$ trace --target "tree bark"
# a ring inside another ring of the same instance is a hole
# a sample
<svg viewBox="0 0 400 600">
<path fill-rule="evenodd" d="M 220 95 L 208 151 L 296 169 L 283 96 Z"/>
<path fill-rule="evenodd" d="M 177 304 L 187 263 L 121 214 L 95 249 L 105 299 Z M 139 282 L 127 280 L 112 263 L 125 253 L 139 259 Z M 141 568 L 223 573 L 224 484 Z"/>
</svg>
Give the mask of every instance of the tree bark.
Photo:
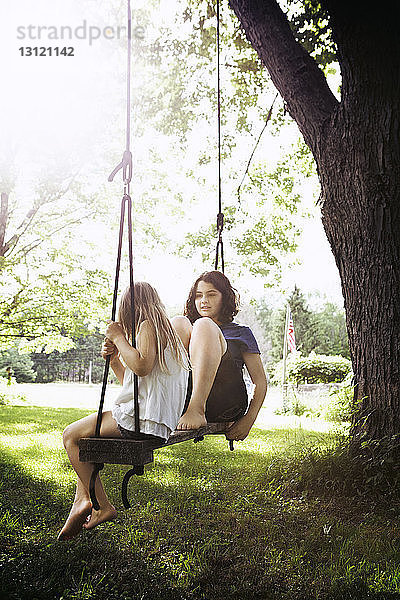
<svg viewBox="0 0 400 600">
<path fill-rule="evenodd" d="M 267 68 L 314 156 L 321 184 L 322 221 L 340 273 L 344 299 L 350 350 L 356 383 L 355 394 L 356 408 L 351 435 L 355 447 L 363 440 L 392 439 L 400 434 L 400 219 L 399 177 L 400 153 L 400 43 L 396 28 L 400 11 L 397 3 L 382 1 L 372 15 L 360 0 L 325 0 L 324 5 L 330 15 L 342 76 L 342 97 L 340 103 L 333 97 L 318 66 L 293 37 L 286 18 L 274 0 L 256 1 L 230 0 L 230 4 L 241 22 L 249 39 Z"/>
</svg>

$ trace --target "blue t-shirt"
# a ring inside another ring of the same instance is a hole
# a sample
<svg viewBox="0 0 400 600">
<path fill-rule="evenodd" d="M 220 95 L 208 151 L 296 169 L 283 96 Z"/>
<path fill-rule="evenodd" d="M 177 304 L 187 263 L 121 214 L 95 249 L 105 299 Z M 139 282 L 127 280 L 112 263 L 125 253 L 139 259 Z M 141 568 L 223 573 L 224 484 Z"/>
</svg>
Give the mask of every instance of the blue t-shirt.
<svg viewBox="0 0 400 600">
<path fill-rule="evenodd" d="M 244 365 L 243 354 L 245 352 L 257 354 L 261 354 L 256 340 L 250 328 L 246 326 L 243 326 L 233 322 L 231 322 L 220 325 L 220 328 L 227 342 L 228 348 L 236 364 L 241 371 Z"/>
</svg>

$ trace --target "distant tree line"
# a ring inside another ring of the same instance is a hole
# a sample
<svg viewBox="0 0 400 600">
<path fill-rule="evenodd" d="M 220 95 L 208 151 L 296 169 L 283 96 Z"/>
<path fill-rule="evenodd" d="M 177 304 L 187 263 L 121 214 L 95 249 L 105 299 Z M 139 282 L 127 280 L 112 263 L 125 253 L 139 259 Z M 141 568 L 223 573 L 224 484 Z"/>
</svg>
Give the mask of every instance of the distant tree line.
<svg viewBox="0 0 400 600">
<path fill-rule="evenodd" d="M 297 351 L 306 356 L 312 352 L 323 355 L 337 355 L 350 359 L 344 310 L 331 302 L 326 302 L 321 309 L 313 311 L 308 305 L 306 298 L 296 285 L 288 300 L 294 324 Z M 255 306 L 257 317 L 265 333 L 265 337 L 270 341 L 269 362 L 275 363 L 282 359 L 283 353 L 283 342 L 285 326 L 286 305 L 276 309 L 268 305 L 267 299 L 263 299 Z"/>
<path fill-rule="evenodd" d="M 82 383 L 87 382 L 98 383 L 102 381 L 104 369 L 104 361 L 100 355 L 102 337 L 99 332 L 74 339 L 75 347 L 64 352 L 54 351 L 49 353 L 39 352 L 28 354 L 19 354 L 17 345 L 0 353 L 0 376 L 7 377 L 7 367 L 11 367 L 13 376 L 19 383 L 26 382 L 48 383 L 57 381 L 76 382 Z M 313 352 L 319 355 L 350 357 L 348 344 L 344 311 L 332 302 L 327 302 L 318 310 L 311 310 L 303 293 L 296 286 L 288 299 L 293 319 L 297 349 L 304 357 Z M 268 301 L 264 298 L 255 305 L 256 318 L 265 339 L 268 354 L 265 358 L 268 363 L 276 364 L 282 357 L 286 307 L 274 308 L 268 305 Z"/>
<path fill-rule="evenodd" d="M 99 334 L 94 334 L 75 340 L 75 347 L 65 352 L 54 351 L 48 354 L 42 353 L 33 353 L 31 356 L 33 364 L 33 368 L 36 373 L 36 382 L 43 383 L 58 381 L 80 382 L 79 383 L 89 382 L 89 376 L 92 383 L 98 383 L 102 380 L 104 368 L 104 361 L 100 355 L 100 350 L 102 338 Z"/>
<path fill-rule="evenodd" d="M 98 334 L 92 334 L 75 340 L 75 347 L 65 352 L 54 351 L 50 353 L 39 352 L 30 354 L 19 354 L 17 346 L 0 353 L 0 376 L 7 377 L 7 367 L 11 367 L 12 373 L 18 383 L 30 382 L 43 383 L 62 381 L 88 383 L 90 377 L 91 383 L 98 383 L 102 381 L 105 361 L 100 357 L 100 350 L 102 337 Z"/>
</svg>

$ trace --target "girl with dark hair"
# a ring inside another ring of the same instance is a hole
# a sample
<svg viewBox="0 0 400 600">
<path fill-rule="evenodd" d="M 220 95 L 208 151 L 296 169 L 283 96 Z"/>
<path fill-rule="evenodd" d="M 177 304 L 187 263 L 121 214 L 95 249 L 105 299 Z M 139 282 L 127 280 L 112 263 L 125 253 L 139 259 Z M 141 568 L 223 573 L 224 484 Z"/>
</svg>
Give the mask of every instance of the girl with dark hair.
<svg viewBox="0 0 400 600">
<path fill-rule="evenodd" d="M 190 291 L 185 308 L 185 316 L 176 317 L 171 321 L 189 352 L 192 369 L 192 387 L 189 391 L 184 413 L 178 424 L 178 430 L 196 429 L 210 422 L 234 422 L 227 435 L 228 439 L 239 440 L 245 439 L 254 423 L 265 397 L 267 386 L 266 378 L 257 343 L 250 328 L 232 322 L 239 309 L 239 295 L 225 275 L 217 270 L 204 273 L 197 278 Z M 243 378 L 243 368 L 245 364 L 254 385 L 254 392 L 249 404 L 246 387 Z"/>
</svg>

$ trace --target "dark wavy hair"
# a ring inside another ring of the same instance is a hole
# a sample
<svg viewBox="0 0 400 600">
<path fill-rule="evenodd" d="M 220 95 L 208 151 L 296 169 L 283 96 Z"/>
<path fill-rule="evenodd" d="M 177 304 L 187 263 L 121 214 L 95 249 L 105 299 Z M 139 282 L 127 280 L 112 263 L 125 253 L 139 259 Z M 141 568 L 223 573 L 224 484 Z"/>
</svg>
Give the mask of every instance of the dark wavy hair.
<svg viewBox="0 0 400 600">
<path fill-rule="evenodd" d="M 185 307 L 184 313 L 193 324 L 200 316 L 195 305 L 195 300 L 198 283 L 201 281 L 212 284 L 222 295 L 222 309 L 218 319 L 222 322 L 231 322 L 239 310 L 240 297 L 237 291 L 232 286 L 228 278 L 221 271 L 209 271 L 201 274 L 194 283 L 190 291 Z"/>
</svg>

